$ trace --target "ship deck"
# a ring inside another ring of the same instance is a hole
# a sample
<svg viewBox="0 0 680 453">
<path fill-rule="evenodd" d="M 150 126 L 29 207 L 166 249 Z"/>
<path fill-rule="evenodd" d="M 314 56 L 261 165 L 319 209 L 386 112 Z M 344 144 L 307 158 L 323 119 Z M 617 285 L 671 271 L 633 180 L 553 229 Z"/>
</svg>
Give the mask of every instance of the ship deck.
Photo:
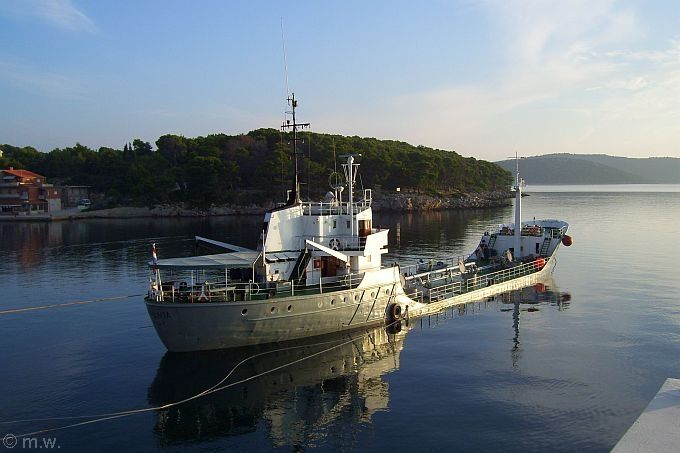
<svg viewBox="0 0 680 453">
<path fill-rule="evenodd" d="M 549 258 L 540 257 L 526 262 L 510 263 L 498 259 L 463 262 L 458 259 L 403 266 L 400 270 L 405 294 L 413 300 L 425 304 L 430 304 L 488 288 L 498 291 L 500 286 L 516 279 L 538 273 L 548 265 Z M 186 304 L 201 303 L 220 303 L 236 301 L 253 301 L 346 292 L 358 287 L 363 279 L 364 273 L 359 273 L 333 277 L 324 277 L 316 285 L 297 284 L 293 282 L 275 282 L 258 284 L 249 282 L 231 282 L 203 280 L 203 283 L 187 285 L 183 282 L 178 284 L 174 281 L 167 281 L 162 284 L 162 301 L 148 300 L 153 302 Z M 453 265 L 457 260 L 459 264 Z"/>
</svg>

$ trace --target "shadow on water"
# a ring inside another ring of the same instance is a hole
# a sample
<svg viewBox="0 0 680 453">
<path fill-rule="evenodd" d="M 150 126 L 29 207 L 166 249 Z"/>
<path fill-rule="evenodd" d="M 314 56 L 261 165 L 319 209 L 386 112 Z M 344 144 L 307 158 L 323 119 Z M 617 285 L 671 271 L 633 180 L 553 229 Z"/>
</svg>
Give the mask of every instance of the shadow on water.
<svg viewBox="0 0 680 453">
<path fill-rule="evenodd" d="M 313 444 L 330 433 L 336 438 L 341 435 L 349 441 L 362 424 L 370 423 L 373 413 L 387 409 L 389 402 L 388 384 L 381 377 L 399 368 L 399 357 L 408 328 L 399 329 L 389 334 L 385 327 L 282 343 L 198 353 L 166 353 L 160 363 L 154 380 L 148 390 L 148 400 L 153 406 L 180 400 L 199 393 L 221 381 L 237 364 L 244 361 L 223 384 L 239 383 L 216 393 L 158 413 L 154 431 L 163 445 L 250 433 L 258 430 L 262 420 L 273 446 Z"/>
</svg>

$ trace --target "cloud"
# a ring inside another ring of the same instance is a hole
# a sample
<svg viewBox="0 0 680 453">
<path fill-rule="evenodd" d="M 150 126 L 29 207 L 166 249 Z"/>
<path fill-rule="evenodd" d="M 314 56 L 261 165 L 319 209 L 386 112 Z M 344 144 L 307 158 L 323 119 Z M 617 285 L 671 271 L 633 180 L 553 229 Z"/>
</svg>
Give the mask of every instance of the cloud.
<svg viewBox="0 0 680 453">
<path fill-rule="evenodd" d="M 82 83 L 71 77 L 65 75 L 47 71 L 42 71 L 23 64 L 0 60 L 0 80 L 24 91 L 31 93 L 55 98 L 68 99 L 82 99 L 86 93 Z"/>
<path fill-rule="evenodd" d="M 34 17 L 50 25 L 63 30 L 74 32 L 85 32 L 92 33 L 98 31 L 95 23 L 86 15 L 82 12 L 69 0 L 3 0 L 0 3 L 0 14 L 11 17 L 18 18 Z"/>
<path fill-rule="evenodd" d="M 630 155 L 678 153 L 680 98 L 680 43 L 672 40 L 651 44 L 635 11 L 614 1 L 593 2 L 589 0 L 556 2 L 524 1 L 489 1 L 481 3 L 493 27 L 499 58 L 494 79 L 482 78 L 477 82 L 450 85 L 395 96 L 376 110 L 390 112 L 389 131 L 377 124 L 371 125 L 410 142 L 457 150 L 463 154 L 492 159 L 504 158 L 510 148 L 533 154 L 552 152 L 583 152 L 626 153 Z M 378 117 L 385 123 L 384 113 Z"/>
</svg>

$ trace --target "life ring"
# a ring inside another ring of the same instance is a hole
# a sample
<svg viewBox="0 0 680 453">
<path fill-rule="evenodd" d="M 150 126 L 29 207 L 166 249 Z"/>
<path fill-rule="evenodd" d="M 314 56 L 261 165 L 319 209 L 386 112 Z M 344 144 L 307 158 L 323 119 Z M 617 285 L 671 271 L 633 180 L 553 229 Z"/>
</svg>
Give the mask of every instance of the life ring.
<svg viewBox="0 0 680 453">
<path fill-rule="evenodd" d="M 391 324 L 402 319 L 402 310 L 401 306 L 397 303 L 392 303 L 387 306 L 387 320 L 389 324 Z"/>
<path fill-rule="evenodd" d="M 335 238 L 334 238 L 329 241 L 329 247 L 334 250 L 336 250 L 336 251 L 340 249 L 340 243 L 339 239 Z"/>
<path fill-rule="evenodd" d="M 342 176 L 337 172 L 332 172 L 329 176 L 328 181 L 330 188 L 334 189 L 335 190 L 343 186 L 342 180 Z"/>
</svg>

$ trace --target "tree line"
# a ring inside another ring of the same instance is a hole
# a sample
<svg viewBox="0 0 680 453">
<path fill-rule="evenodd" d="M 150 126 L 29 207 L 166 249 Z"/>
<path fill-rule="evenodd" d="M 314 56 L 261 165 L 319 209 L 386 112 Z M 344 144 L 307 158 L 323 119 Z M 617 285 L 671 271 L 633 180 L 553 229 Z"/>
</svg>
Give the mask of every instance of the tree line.
<svg viewBox="0 0 680 453">
<path fill-rule="evenodd" d="M 193 138 L 167 134 L 155 141 L 156 149 L 149 143 L 136 139 L 119 149 L 104 147 L 94 150 L 80 144 L 44 153 L 32 148 L 1 145 L 0 168 L 28 169 L 43 175 L 51 181 L 72 185 L 88 185 L 95 192 L 103 193 L 109 205 L 187 202 L 199 206 L 226 203 L 246 204 L 267 201 L 281 201 L 292 184 L 292 134 L 272 129 L 257 129 L 246 134 L 234 135 L 217 134 Z M 329 190 L 329 174 L 336 169 L 342 173 L 338 156 L 351 153 L 361 154 L 359 186 L 390 191 L 401 189 L 449 196 L 464 193 L 504 189 L 511 183 L 511 174 L 494 163 L 463 157 L 455 152 L 412 145 L 397 141 L 304 132 L 297 135 L 302 139 L 297 146 L 302 198 L 317 199 Z"/>
</svg>

